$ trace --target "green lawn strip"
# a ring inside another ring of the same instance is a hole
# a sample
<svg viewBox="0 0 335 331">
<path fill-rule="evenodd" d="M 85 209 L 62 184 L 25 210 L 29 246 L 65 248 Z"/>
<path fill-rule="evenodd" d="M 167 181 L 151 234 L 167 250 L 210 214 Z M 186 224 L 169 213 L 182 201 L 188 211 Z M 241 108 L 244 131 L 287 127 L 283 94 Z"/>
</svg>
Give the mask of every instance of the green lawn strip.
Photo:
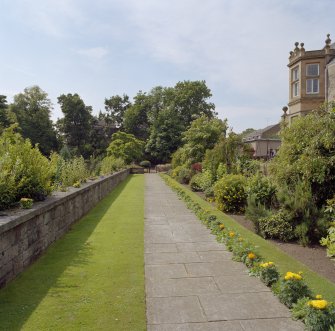
<svg viewBox="0 0 335 331">
<path fill-rule="evenodd" d="M 124 181 L 83 218 L 62 238 L 51 246 L 41 258 L 6 287 L 0 291 L 0 330 L 135 330 L 146 330 L 144 283 L 144 245 L 143 241 L 144 221 L 144 175 L 131 175 Z"/>
<path fill-rule="evenodd" d="M 263 257 L 265 261 L 273 261 L 278 267 L 279 271 L 283 274 L 289 271 L 295 272 L 302 271 L 305 281 L 315 294 L 322 294 L 327 299 L 334 302 L 335 300 L 335 284 L 313 271 L 304 264 L 282 251 L 272 243 L 262 238 L 256 234 L 250 231 L 238 223 L 233 219 L 219 210 L 190 190 L 176 181 L 169 177 L 177 185 L 186 192 L 194 201 L 198 203 L 204 208 L 208 210 L 220 220 L 228 227 L 237 232 L 245 239 L 247 239 L 257 247 L 257 252 Z"/>
</svg>

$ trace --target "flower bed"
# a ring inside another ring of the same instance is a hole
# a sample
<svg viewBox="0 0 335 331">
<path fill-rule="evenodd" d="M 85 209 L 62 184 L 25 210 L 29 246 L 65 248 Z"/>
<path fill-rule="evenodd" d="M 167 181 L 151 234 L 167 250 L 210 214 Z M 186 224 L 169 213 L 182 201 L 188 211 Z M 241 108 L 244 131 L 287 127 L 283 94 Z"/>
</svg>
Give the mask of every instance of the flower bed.
<svg viewBox="0 0 335 331">
<path fill-rule="evenodd" d="M 209 209 L 205 209 L 201 204 L 195 201 L 189 193 L 168 176 L 161 176 L 172 189 L 176 191 L 179 197 L 184 200 L 188 208 L 192 210 L 197 216 L 211 231 L 216 237 L 217 241 L 225 244 L 228 250 L 233 253 L 233 259 L 244 263 L 249 269 L 249 275 L 257 277 L 273 290 L 274 294 L 278 296 L 279 300 L 292 310 L 294 318 L 300 319 L 305 323 L 307 330 L 316 331 L 328 331 L 332 324 L 335 328 L 335 308 L 332 303 L 324 302 L 315 302 L 314 297 L 311 290 L 305 281 L 302 272 L 297 272 L 287 271 L 282 277 L 274 262 L 266 262 L 256 246 L 251 242 L 243 237 L 240 233 L 225 224 L 214 214 Z M 296 314 L 297 311 L 303 310 L 306 313 Z"/>
</svg>

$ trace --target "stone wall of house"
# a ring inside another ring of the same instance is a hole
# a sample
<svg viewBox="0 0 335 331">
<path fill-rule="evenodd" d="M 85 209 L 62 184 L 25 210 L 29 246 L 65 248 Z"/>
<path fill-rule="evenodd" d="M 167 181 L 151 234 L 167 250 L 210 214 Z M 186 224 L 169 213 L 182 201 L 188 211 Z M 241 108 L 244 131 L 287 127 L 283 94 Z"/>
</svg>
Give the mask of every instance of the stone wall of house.
<svg viewBox="0 0 335 331">
<path fill-rule="evenodd" d="M 335 101 L 335 60 L 333 60 L 328 66 L 328 101 Z"/>
<path fill-rule="evenodd" d="M 68 231 L 71 225 L 82 217 L 89 211 L 103 198 L 109 193 L 122 181 L 128 176 L 130 170 L 125 170 L 103 178 L 83 184 L 81 188 L 70 188 L 68 192 L 57 192 L 42 202 L 35 203 L 32 209 L 13 212 L 0 216 L 0 288 L 4 286 L 37 259 L 48 247 L 48 246 L 61 237 Z"/>
</svg>

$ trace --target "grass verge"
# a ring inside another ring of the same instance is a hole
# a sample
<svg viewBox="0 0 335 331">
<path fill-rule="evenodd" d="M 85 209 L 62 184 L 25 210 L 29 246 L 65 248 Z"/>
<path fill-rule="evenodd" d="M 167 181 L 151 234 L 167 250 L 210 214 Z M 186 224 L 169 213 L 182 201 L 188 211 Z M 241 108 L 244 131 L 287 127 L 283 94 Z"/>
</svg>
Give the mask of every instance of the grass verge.
<svg viewBox="0 0 335 331">
<path fill-rule="evenodd" d="M 119 185 L 104 199 L 83 218 L 61 239 L 52 245 L 41 258 L 6 287 L 0 291 L 0 330 L 132 330 L 137 331 L 146 330 L 144 283 L 144 245 L 143 240 L 144 218 L 144 175 L 132 175 Z"/>
<path fill-rule="evenodd" d="M 166 175 L 162 175 L 164 178 L 168 177 L 170 181 L 180 189 L 187 193 L 191 198 L 205 209 L 209 210 L 211 214 L 215 215 L 220 220 L 228 227 L 237 232 L 244 238 L 255 245 L 259 254 L 267 261 L 273 261 L 277 266 L 280 272 L 284 274 L 288 271 L 296 272 L 301 271 L 303 272 L 305 281 L 315 294 L 322 294 L 324 298 L 334 302 L 335 300 L 335 284 L 316 273 L 299 261 L 282 251 L 271 243 L 245 228 L 230 217 L 219 210 L 190 190 L 186 188 L 170 177 Z"/>
</svg>

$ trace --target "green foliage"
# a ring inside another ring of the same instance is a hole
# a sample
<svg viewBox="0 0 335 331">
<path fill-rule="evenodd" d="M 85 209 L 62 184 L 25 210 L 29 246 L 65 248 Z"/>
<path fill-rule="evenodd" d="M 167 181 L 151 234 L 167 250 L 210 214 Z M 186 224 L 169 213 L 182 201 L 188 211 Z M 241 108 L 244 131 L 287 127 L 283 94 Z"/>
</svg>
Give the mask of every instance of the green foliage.
<svg viewBox="0 0 335 331">
<path fill-rule="evenodd" d="M 320 244 L 327 247 L 327 256 L 330 257 L 335 257 L 335 196 L 331 199 L 327 200 L 327 204 L 324 212 L 332 221 L 333 222 L 329 223 L 329 227 L 327 231 L 327 236 L 323 237 L 320 241 Z"/>
<path fill-rule="evenodd" d="M 224 175 L 214 186 L 214 192 L 215 200 L 219 209 L 225 212 L 238 213 L 243 212 L 245 208 L 247 195 L 245 189 L 246 179 L 241 175 Z"/>
<path fill-rule="evenodd" d="M 50 114 L 52 109 L 52 104 L 46 92 L 45 92 L 37 86 L 25 88 L 23 93 L 20 93 L 14 96 L 14 100 L 10 107 L 10 111 L 15 115 L 21 131 L 23 138 L 29 138 L 32 144 L 34 145 L 38 144 L 41 152 L 45 155 L 49 155 L 51 151 L 56 151 L 58 148 L 58 143 L 55 130 L 52 122 L 50 118 Z"/>
<path fill-rule="evenodd" d="M 55 175 L 55 187 L 67 187 L 74 186 L 75 183 L 81 183 L 86 181 L 89 176 L 89 172 L 87 166 L 83 157 L 75 157 L 67 161 L 59 157 L 56 164 Z"/>
<path fill-rule="evenodd" d="M 220 136 L 225 136 L 227 128 L 227 120 L 223 121 L 219 119 L 215 118 L 211 119 L 205 116 L 202 116 L 192 122 L 188 130 L 183 133 L 183 143 L 184 141 L 183 152 L 185 153 L 184 158 L 188 162 L 192 164 L 198 162 L 200 162 L 203 158 L 207 149 L 212 149 L 217 142 Z"/>
<path fill-rule="evenodd" d="M 275 197 L 276 188 L 269 177 L 265 177 L 259 173 L 248 179 L 247 187 L 247 191 L 248 197 L 253 196 L 255 200 L 256 203 L 259 204 L 263 205 L 269 209 L 272 205 L 273 201 Z"/>
<path fill-rule="evenodd" d="M 150 135 L 145 148 L 146 152 L 150 154 L 155 161 L 160 162 L 170 162 L 172 153 L 176 151 L 181 144 L 181 134 L 184 129 L 184 125 L 172 109 L 167 108 L 161 110 L 158 114 L 153 123 L 150 130 Z"/>
<path fill-rule="evenodd" d="M 37 147 L 33 147 L 29 140 L 23 139 L 18 133 L 14 133 L 14 127 L 5 130 L 0 137 L 0 210 L 9 207 L 22 198 L 30 198 L 37 201 L 42 200 L 51 192 L 51 181 L 52 173 L 51 173 L 48 159 L 41 154 Z"/>
<path fill-rule="evenodd" d="M 216 180 L 218 180 L 222 178 L 226 173 L 227 175 L 227 166 L 224 164 L 220 162 L 217 168 L 216 173 Z"/>
<path fill-rule="evenodd" d="M 25 209 L 29 209 L 32 208 L 33 204 L 33 199 L 25 198 L 21 198 L 20 200 L 20 204 L 21 208 Z"/>
<path fill-rule="evenodd" d="M 123 132 L 117 132 L 112 135 L 112 140 L 107 150 L 107 155 L 112 157 L 116 159 L 120 158 L 127 164 L 138 161 L 140 160 L 143 154 L 144 143 L 140 139 L 136 139 L 134 135 Z"/>
<path fill-rule="evenodd" d="M 286 279 L 287 277 L 286 275 L 283 280 L 282 278 L 279 283 L 278 291 L 278 297 L 281 302 L 284 303 L 287 307 L 292 308 L 293 304 L 297 303 L 298 300 L 305 297 L 311 297 L 311 292 L 302 277 L 302 275 L 300 279 Z"/>
<path fill-rule="evenodd" d="M 259 232 L 262 237 L 266 238 L 279 239 L 283 241 L 291 241 L 294 237 L 294 233 L 292 224 L 288 220 L 288 214 L 281 210 L 264 218 L 260 218 L 258 221 Z"/>
<path fill-rule="evenodd" d="M 270 210 L 263 205 L 259 203 L 256 202 L 256 198 L 254 195 L 250 194 L 249 195 L 247 199 L 247 208 L 246 206 L 245 216 L 254 223 L 255 232 L 260 235 L 259 220 L 263 218 L 267 218 L 272 214 L 271 210 Z"/>
<path fill-rule="evenodd" d="M 200 173 L 196 173 L 191 179 L 189 183 L 190 185 L 191 190 L 197 192 L 202 191 L 201 184 L 202 174 Z"/>
<path fill-rule="evenodd" d="M 335 257 L 335 224 L 333 221 L 332 226 L 329 227 L 327 237 L 323 238 L 320 240 L 320 244 L 327 247 L 327 256 L 332 258 Z"/>
<path fill-rule="evenodd" d="M 312 192 L 311 186 L 305 181 L 298 181 L 290 186 L 283 184 L 278 188 L 276 196 L 281 207 L 287 214 L 287 218 L 295 229 L 296 235 L 300 243 L 306 245 L 313 241 L 318 241 L 325 232 L 325 224 L 323 218 L 322 220 L 323 215 L 321 210 L 317 208 Z"/>
<path fill-rule="evenodd" d="M 151 166 L 151 162 L 147 160 L 142 161 L 140 162 L 140 166 L 146 168 L 150 168 Z"/>
<path fill-rule="evenodd" d="M 282 143 L 279 151 L 277 155 L 271 162 L 269 169 L 276 181 L 281 185 L 286 185 L 290 188 L 298 182 L 302 180 L 311 186 L 312 197 L 318 207 L 322 206 L 335 192 L 335 120 L 334 111 L 328 111 L 326 106 L 325 109 L 312 112 L 306 116 L 299 117 L 288 127 L 284 127 L 281 132 Z"/>
<path fill-rule="evenodd" d="M 122 97 L 118 95 L 113 96 L 108 99 L 106 97 L 105 102 L 105 109 L 107 112 L 107 122 L 113 126 L 118 128 L 123 131 L 123 128 L 124 116 L 127 110 L 131 105 L 131 101 L 130 103 L 129 98 L 125 93 Z"/>
<path fill-rule="evenodd" d="M 91 126 L 93 117 L 91 116 L 92 107 L 86 106 L 84 102 L 78 94 L 70 94 L 64 95 L 64 94 L 58 97 L 58 102 L 64 115 L 62 119 L 58 120 L 57 125 L 59 131 L 63 136 L 66 144 L 71 148 L 75 150 L 77 154 L 83 155 L 86 159 L 89 157 L 92 151 L 92 148 L 90 140 L 91 136 Z"/>
<path fill-rule="evenodd" d="M 265 283 L 267 286 L 271 286 L 278 281 L 280 276 L 279 272 L 277 268 L 274 264 L 272 264 L 268 266 L 263 266 L 267 264 L 266 263 L 262 263 L 264 264 L 261 264 L 260 269 L 259 276 L 263 283 Z"/>
<path fill-rule="evenodd" d="M 316 308 L 312 306 L 310 298 L 304 297 L 306 298 L 299 299 L 295 305 L 294 303 L 292 310 L 292 314 L 294 318 L 302 320 L 305 324 L 306 330 L 313 331 L 331 331 L 332 329 L 331 325 L 334 325 L 335 321 L 335 306 L 331 303 L 327 303 L 326 307 L 321 309 Z M 316 304 L 320 300 L 313 300 Z"/>
<path fill-rule="evenodd" d="M 0 95 L 0 134 L 2 133 L 4 129 L 9 127 L 17 121 L 15 114 L 9 109 L 7 102 L 7 97 L 3 95 Z"/>
<path fill-rule="evenodd" d="M 174 168 L 171 173 L 171 176 L 175 179 L 180 183 L 184 184 L 188 184 L 190 182 L 191 178 L 191 170 L 188 168 L 184 166 L 179 166 L 175 168 Z"/>
<path fill-rule="evenodd" d="M 125 168 L 125 164 L 124 160 L 119 158 L 115 158 L 112 156 L 108 156 L 104 158 L 101 163 L 101 167 L 100 174 L 103 175 L 108 175 L 118 171 L 124 168 Z"/>
</svg>

